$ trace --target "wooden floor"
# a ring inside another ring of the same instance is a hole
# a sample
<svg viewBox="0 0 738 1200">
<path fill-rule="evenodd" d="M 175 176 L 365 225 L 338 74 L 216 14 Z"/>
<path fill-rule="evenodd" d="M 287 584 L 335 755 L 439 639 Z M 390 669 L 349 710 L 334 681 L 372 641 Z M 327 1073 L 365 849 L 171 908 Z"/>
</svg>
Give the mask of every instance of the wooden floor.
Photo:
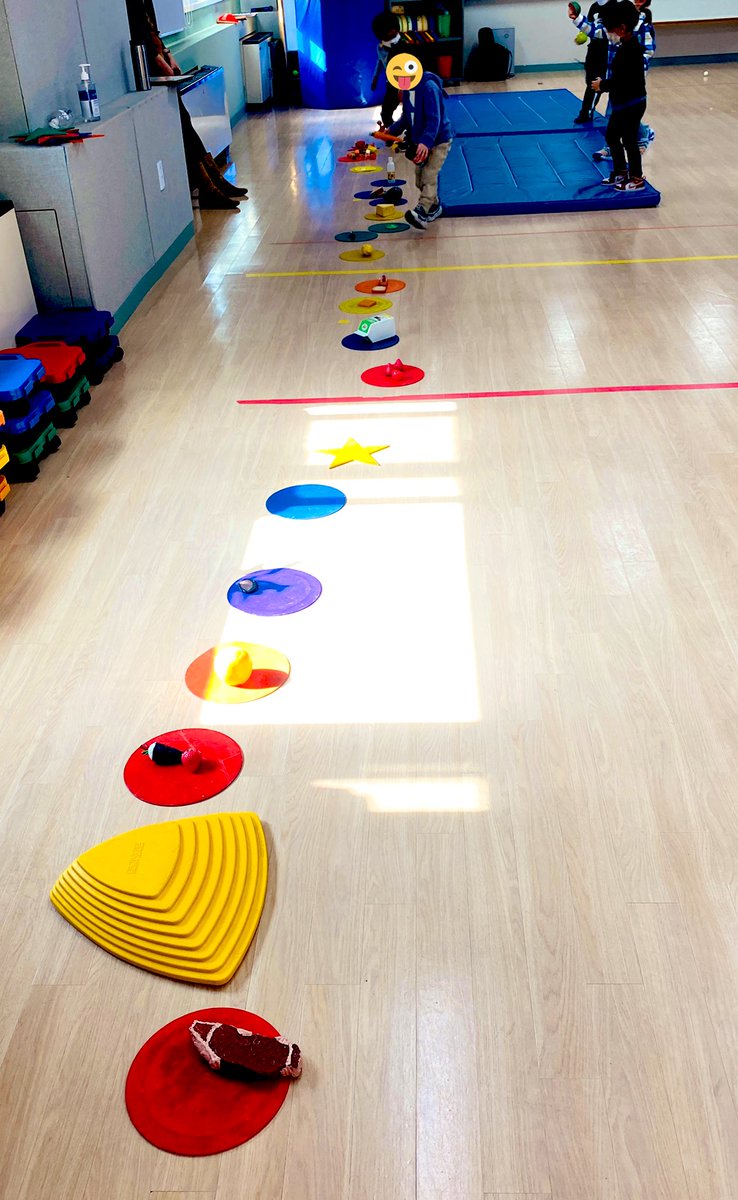
<svg viewBox="0 0 738 1200">
<path fill-rule="evenodd" d="M 738 1187 L 738 394 L 720 385 L 738 380 L 738 67 L 652 71 L 650 116 L 658 135 L 646 169 L 665 197 L 659 210 L 440 222 L 427 234 L 385 238 L 383 268 L 494 267 L 410 273 L 395 306 L 403 358 L 424 367 L 426 402 L 313 405 L 308 398 L 370 395 L 359 379 L 368 358 L 342 350 L 339 307 L 361 275 L 342 275 L 334 232 L 364 224 L 352 192 L 366 182 L 334 159 L 368 124 L 350 113 L 269 114 L 241 125 L 234 148 L 254 198 L 237 214 L 204 213 L 197 239 L 124 328 L 125 355 L 35 485 L 15 488 L 0 526 L 2 654 L 0 925 L 0 1196 L 15 1200 L 735 1200 Z M 164 730 L 206 722 L 242 742 L 246 769 L 224 796 L 178 815 L 253 808 L 265 821 L 272 859 L 267 904 L 256 940 L 231 985 L 216 995 L 120 964 L 75 933 L 48 904 L 49 885 L 79 851 L 115 833 L 174 815 L 139 803 L 123 786 L 122 763 L 137 743 Z M 306 1069 L 274 1123 L 254 1141 L 222 1157 L 186 1160 L 155 1151 L 129 1125 L 122 1096 L 128 1065 L 144 1039 L 176 1015 L 219 1001 L 259 1011 L 303 1047 Z M 276 646 L 293 660 L 289 686 L 260 703 L 222 711 L 196 700 L 183 685 L 187 664 L 226 633 Z M 321 602 L 297 616 L 269 622 L 230 610 L 225 590 L 244 569 L 295 564 L 323 580 Z M 263 501 L 277 487 L 311 479 L 345 487 L 350 505 L 330 521 L 294 523 L 267 516 Z M 329 471 L 321 450 L 350 438 L 391 445 L 380 466 Z M 562 389 L 562 395 L 462 399 L 455 392 Z M 295 406 L 239 407 L 238 398 L 305 397 Z M 305 270 L 327 275 L 253 279 L 252 274 Z M 714 385 L 703 391 L 665 390 L 688 382 Z M 637 259 L 620 265 L 544 265 Z"/>
</svg>

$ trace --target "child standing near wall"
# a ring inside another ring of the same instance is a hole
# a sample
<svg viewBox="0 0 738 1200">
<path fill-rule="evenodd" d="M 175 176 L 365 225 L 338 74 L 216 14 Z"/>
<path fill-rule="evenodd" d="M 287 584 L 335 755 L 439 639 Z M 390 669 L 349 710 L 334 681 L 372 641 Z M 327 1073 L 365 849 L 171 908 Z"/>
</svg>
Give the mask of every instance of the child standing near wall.
<svg viewBox="0 0 738 1200">
<path fill-rule="evenodd" d="M 593 80 L 592 89 L 610 93 L 611 113 L 607 128 L 606 139 L 612 155 L 613 171 L 609 181 L 620 191 L 642 190 L 645 186 L 639 142 L 639 128 L 646 110 L 646 78 L 641 45 L 634 34 L 640 16 L 631 0 L 616 0 L 608 5 L 602 19 L 610 42 L 615 48 L 608 80 Z"/>
<path fill-rule="evenodd" d="M 386 88 L 381 110 L 380 128 L 385 129 L 390 125 L 400 100 L 399 91 L 386 80 L 386 69 L 389 59 L 400 50 L 400 30 L 398 18 L 391 13 L 380 13 L 372 20 L 372 30 L 379 43 L 377 49 L 377 63 L 371 85 L 372 90 L 376 89 L 380 76 L 385 78 Z"/>
<path fill-rule="evenodd" d="M 586 86 L 580 113 L 575 119 L 575 124 L 585 124 L 591 122 L 601 94 L 593 90 L 591 84 L 594 79 L 606 77 L 608 60 L 607 43 L 603 38 L 590 37 L 585 60 L 585 72 Z M 600 2 L 595 2 L 590 7 L 586 19 L 594 28 L 595 19 L 603 6 Z"/>
</svg>

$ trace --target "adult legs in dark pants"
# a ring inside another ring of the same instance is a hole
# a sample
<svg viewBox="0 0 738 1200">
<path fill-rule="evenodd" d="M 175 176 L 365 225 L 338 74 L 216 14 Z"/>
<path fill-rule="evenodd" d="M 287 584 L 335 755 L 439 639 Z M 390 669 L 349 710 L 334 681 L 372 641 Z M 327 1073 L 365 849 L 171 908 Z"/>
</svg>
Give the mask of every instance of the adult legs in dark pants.
<svg viewBox="0 0 738 1200">
<path fill-rule="evenodd" d="M 640 124 L 646 109 L 646 103 L 642 102 L 627 108 L 612 112 L 606 131 L 606 140 L 612 154 L 613 166 L 613 177 L 621 177 L 632 182 L 642 181 L 642 159 L 639 144 L 639 134 Z"/>
<path fill-rule="evenodd" d="M 591 120 L 602 93 L 595 91 L 591 87 L 588 79 L 582 102 L 581 111 L 579 115 L 579 120 L 575 123 L 584 123 Z"/>
</svg>

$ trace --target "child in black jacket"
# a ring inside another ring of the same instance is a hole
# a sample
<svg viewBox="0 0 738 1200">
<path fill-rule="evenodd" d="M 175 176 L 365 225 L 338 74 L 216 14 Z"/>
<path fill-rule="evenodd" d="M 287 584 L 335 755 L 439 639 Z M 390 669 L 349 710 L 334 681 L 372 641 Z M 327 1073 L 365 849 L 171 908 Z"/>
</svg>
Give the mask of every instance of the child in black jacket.
<svg viewBox="0 0 738 1200">
<path fill-rule="evenodd" d="M 611 114 L 606 133 L 606 139 L 612 153 L 613 169 L 609 182 L 621 191 L 642 190 L 645 186 L 639 142 L 639 128 L 647 106 L 645 71 L 642 48 L 634 33 L 639 17 L 634 4 L 629 0 L 619 0 L 608 5 L 602 17 L 610 41 L 619 45 L 612 62 L 609 79 L 595 79 L 591 85 L 595 91 L 609 92 L 611 107 Z"/>
<path fill-rule="evenodd" d="M 604 79 L 607 73 L 608 55 L 607 41 L 600 38 L 590 38 L 585 59 L 585 73 L 586 87 L 582 102 L 581 111 L 575 119 L 574 124 L 586 124 L 592 121 L 601 94 L 592 88 L 592 81 L 597 78 Z M 586 17 L 589 22 L 594 23 L 596 15 L 602 11 L 604 4 L 596 2 L 591 5 Z"/>
</svg>

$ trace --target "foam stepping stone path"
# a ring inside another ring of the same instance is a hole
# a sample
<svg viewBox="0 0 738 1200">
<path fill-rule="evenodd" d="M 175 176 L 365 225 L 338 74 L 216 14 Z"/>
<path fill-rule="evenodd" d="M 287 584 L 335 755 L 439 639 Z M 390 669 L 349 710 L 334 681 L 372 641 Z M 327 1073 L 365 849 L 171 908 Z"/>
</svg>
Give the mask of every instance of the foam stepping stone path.
<svg viewBox="0 0 738 1200">
<path fill-rule="evenodd" d="M 347 496 L 338 489 L 323 484 L 305 484 L 292 486 L 273 493 L 266 502 L 267 510 L 274 515 L 290 519 L 303 520 L 319 519 L 335 514 L 347 504 Z"/>
<path fill-rule="evenodd" d="M 85 851 L 60 875 L 51 892 L 51 903 L 75 929 L 113 955 L 140 968 L 175 979 L 219 987 L 229 982 L 244 958 L 258 926 L 265 899 L 268 869 L 266 844 L 260 820 L 254 813 L 215 814 L 152 825 L 126 832 Z"/>
<path fill-rule="evenodd" d="M 406 285 L 405 281 L 384 277 L 361 281 L 356 284 L 354 290 L 363 294 L 380 296 L 397 292 L 405 289 Z M 374 288 L 385 280 L 387 284 L 386 292 L 374 292 Z"/>
<path fill-rule="evenodd" d="M 241 1145 L 258 1134 L 278 1113 L 289 1091 L 290 1083 L 287 1078 L 248 1080 L 210 1069 L 193 1046 L 189 1028 L 194 1021 L 231 1024 L 265 1036 L 279 1036 L 277 1030 L 261 1016 L 244 1010 L 227 1007 L 212 1007 L 182 1015 L 160 1029 L 145 1042 L 130 1065 L 125 1088 L 125 1102 L 131 1122 L 144 1139 L 159 1149 L 172 1154 L 194 1157 L 222 1153 Z"/>
<path fill-rule="evenodd" d="M 344 301 L 339 305 L 339 309 L 346 313 L 359 316 L 374 315 L 387 310 L 393 307 L 393 302 L 382 296 L 366 296 L 361 299 L 357 297 Z"/>
<path fill-rule="evenodd" d="M 394 388 L 410 386 L 422 380 L 425 374 L 423 370 L 415 366 L 398 361 L 394 363 L 370 368 L 361 374 L 362 381 L 373 386 L 384 388 Z"/>
<path fill-rule="evenodd" d="M 360 243 L 364 241 L 369 241 L 373 240 L 378 236 L 378 232 L 370 232 L 362 230 L 358 231 L 351 231 L 341 232 L 335 235 L 335 240 L 342 242 L 349 242 Z"/>
<path fill-rule="evenodd" d="M 229 704 L 242 704 L 266 697 L 280 688 L 289 678 L 291 669 L 289 661 L 280 651 L 261 645 L 243 642 L 229 642 L 210 648 L 190 664 L 185 675 L 185 681 L 189 690 L 200 699 L 216 703 Z M 218 672 L 218 660 L 223 658 L 223 651 L 242 652 L 251 660 L 251 670 L 243 683 L 233 684 L 225 682 Z"/>
<path fill-rule="evenodd" d="M 340 260 L 351 262 L 368 262 L 375 261 L 384 257 L 384 251 L 372 247 L 370 254 L 364 254 L 359 247 L 354 249 L 342 252 L 339 256 Z"/>
<path fill-rule="evenodd" d="M 345 348 L 353 351 L 364 352 L 378 351 L 391 349 L 399 343 L 400 339 L 398 335 L 375 342 L 372 342 L 367 338 L 353 332 L 342 339 L 342 344 Z"/>
<path fill-rule="evenodd" d="M 129 790 L 139 799 L 148 804 L 166 807 L 185 806 L 209 799 L 226 789 L 237 777 L 243 766 L 243 753 L 238 743 L 223 733 L 207 729 L 192 728 L 166 732 L 150 739 L 131 754 L 124 768 L 124 781 Z M 201 754 L 202 762 L 194 773 L 182 765 L 160 766 L 153 762 L 146 751 L 155 741 L 178 750 L 196 749 Z"/>
<path fill-rule="evenodd" d="M 318 600 L 322 593 L 322 586 L 319 580 L 308 573 L 288 568 L 275 568 L 256 571 L 235 581 L 228 590 L 228 602 L 237 610 L 259 616 L 280 616 L 293 614 L 310 606 Z M 239 585 L 245 580 L 253 581 L 256 585 L 255 591 L 245 593 Z"/>
<path fill-rule="evenodd" d="M 369 232 L 378 236 L 381 233 L 399 233 L 404 232 L 410 229 L 410 224 L 400 221 L 388 221 L 383 225 L 373 225 L 369 226 Z"/>
</svg>

